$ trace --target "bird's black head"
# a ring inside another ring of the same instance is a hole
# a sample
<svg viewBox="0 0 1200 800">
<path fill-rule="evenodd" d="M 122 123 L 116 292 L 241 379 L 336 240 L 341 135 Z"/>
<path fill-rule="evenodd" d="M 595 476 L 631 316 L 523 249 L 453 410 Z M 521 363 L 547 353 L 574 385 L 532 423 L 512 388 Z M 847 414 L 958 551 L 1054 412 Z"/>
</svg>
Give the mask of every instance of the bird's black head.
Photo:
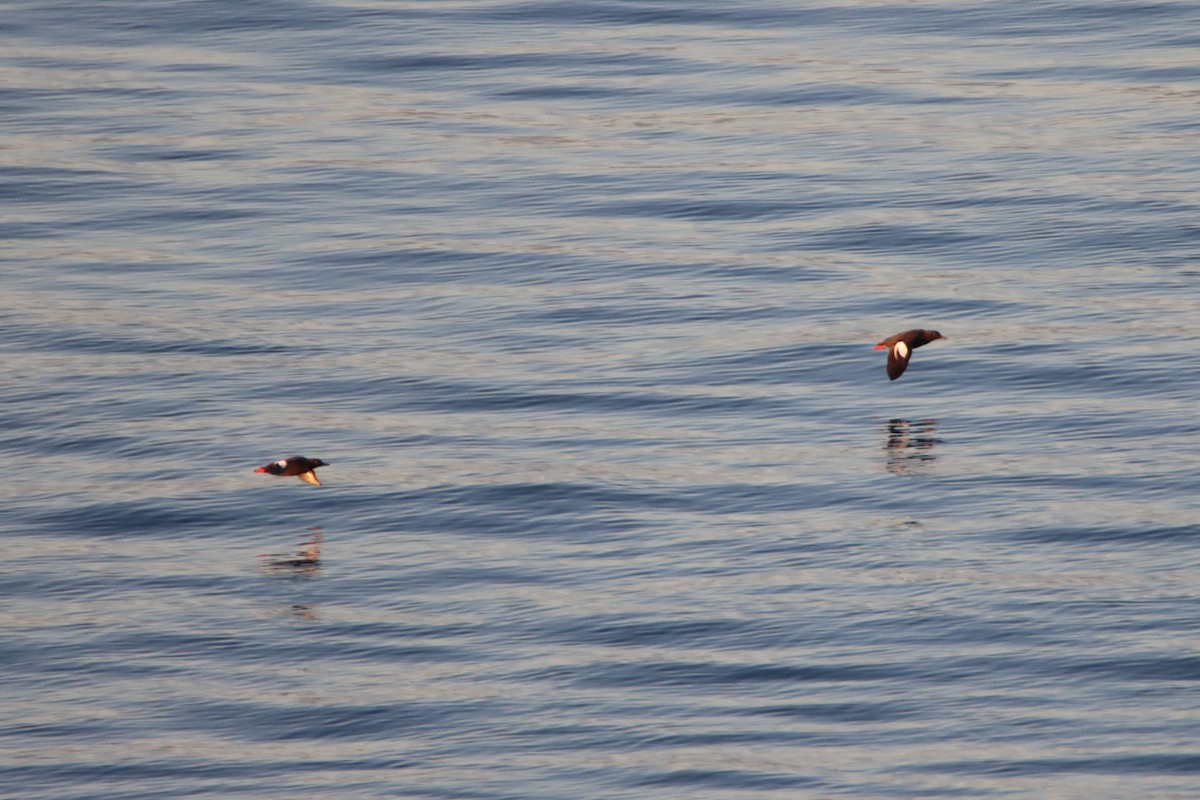
<svg viewBox="0 0 1200 800">
<path fill-rule="evenodd" d="M 310 459 L 310 468 L 314 468 L 322 466 L 326 466 L 329 464 L 320 459 Z"/>
<path fill-rule="evenodd" d="M 926 342 L 927 342 L 939 339 L 945 339 L 945 337 L 939 332 L 935 330 L 926 330 L 925 333 L 925 338 Z"/>
</svg>

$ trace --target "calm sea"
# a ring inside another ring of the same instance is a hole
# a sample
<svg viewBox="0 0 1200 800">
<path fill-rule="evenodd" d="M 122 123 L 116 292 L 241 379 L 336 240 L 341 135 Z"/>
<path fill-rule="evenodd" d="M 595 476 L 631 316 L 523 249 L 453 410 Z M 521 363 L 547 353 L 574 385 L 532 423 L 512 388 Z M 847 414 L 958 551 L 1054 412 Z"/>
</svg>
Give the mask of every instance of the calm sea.
<svg viewBox="0 0 1200 800">
<path fill-rule="evenodd" d="M 1190 2 L 500 0 L 12 1 L 0 2 L 0 454 L 6 467 L 0 498 L 0 796 L 25 800 L 139 800 L 146 798 L 720 799 L 765 798 L 1194 798 L 1200 795 L 1200 372 L 1200 5 Z M 937 328 L 948 338 L 917 351 L 904 378 L 889 383 L 876 341 L 909 327 Z M 325 459 L 320 488 L 252 470 L 292 453 Z"/>
</svg>

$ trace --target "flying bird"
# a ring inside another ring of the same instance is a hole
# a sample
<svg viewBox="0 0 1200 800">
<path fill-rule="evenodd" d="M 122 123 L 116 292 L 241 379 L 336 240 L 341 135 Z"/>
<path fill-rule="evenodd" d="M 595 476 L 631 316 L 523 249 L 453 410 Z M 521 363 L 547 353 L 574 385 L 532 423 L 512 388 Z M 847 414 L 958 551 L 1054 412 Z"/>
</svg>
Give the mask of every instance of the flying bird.
<svg viewBox="0 0 1200 800">
<path fill-rule="evenodd" d="M 909 362 L 913 350 L 934 340 L 947 338 L 935 330 L 911 329 L 887 338 L 875 346 L 875 350 L 888 349 L 887 372 L 890 380 L 895 380 L 903 374 Z"/>
<path fill-rule="evenodd" d="M 312 485 L 322 485 L 313 470 L 328 464 L 320 459 L 311 459 L 301 456 L 293 456 L 288 458 L 276 461 L 255 469 L 255 473 L 267 473 L 279 476 L 295 476 Z"/>
</svg>

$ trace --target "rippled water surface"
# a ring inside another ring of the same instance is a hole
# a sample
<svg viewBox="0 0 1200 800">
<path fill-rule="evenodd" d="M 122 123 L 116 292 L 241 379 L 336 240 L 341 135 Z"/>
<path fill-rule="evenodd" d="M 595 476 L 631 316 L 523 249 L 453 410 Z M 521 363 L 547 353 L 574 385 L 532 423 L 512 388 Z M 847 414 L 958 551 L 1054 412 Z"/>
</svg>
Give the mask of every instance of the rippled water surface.
<svg viewBox="0 0 1200 800">
<path fill-rule="evenodd" d="M 0 524 L 7 554 L 0 586 L 0 795 L 17 798 L 925 798 L 934 797 L 1195 798 L 1200 791 L 1200 640 L 1196 333 L 1200 328 L 1199 6 L 1191 3 L 629 2 L 103 2 L 4 2 L 0 19 L 0 432 L 6 479 Z M 904 378 L 889 383 L 876 341 L 908 327 L 937 328 L 947 337 L 916 352 Z M 326 460 L 320 488 L 252 470 L 294 452 Z"/>
</svg>

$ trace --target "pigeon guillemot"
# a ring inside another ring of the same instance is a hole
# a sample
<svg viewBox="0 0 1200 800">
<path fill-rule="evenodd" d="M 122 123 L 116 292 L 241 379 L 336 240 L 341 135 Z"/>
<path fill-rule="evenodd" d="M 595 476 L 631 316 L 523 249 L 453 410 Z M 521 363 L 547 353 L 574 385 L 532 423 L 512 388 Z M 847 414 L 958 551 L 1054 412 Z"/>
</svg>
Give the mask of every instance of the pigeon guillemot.
<svg viewBox="0 0 1200 800">
<path fill-rule="evenodd" d="M 314 471 L 317 468 L 328 464 L 320 459 L 311 459 L 301 456 L 294 456 L 276 461 L 254 470 L 258 473 L 267 473 L 279 476 L 297 476 L 303 481 L 315 485 L 321 485 Z"/>
<path fill-rule="evenodd" d="M 946 338 L 936 330 L 911 329 L 887 338 L 875 346 L 874 350 L 888 349 L 887 372 L 890 380 L 895 380 L 903 374 L 907 366 L 913 350 L 934 340 Z"/>
</svg>

